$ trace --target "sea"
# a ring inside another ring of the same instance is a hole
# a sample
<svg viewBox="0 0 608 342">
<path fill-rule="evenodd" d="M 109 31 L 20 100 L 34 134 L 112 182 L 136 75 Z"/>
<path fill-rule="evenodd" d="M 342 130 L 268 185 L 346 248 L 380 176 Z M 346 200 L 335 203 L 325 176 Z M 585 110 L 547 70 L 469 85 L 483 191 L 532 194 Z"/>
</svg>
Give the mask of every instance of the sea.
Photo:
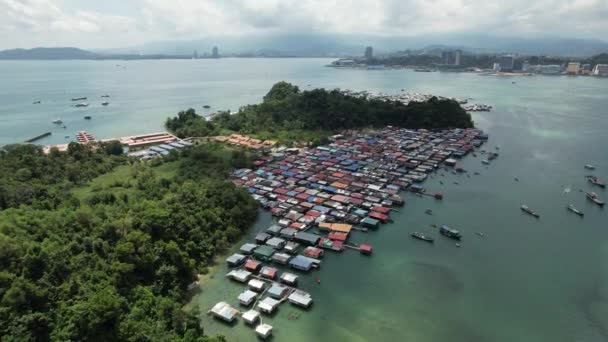
<svg viewBox="0 0 608 342">
<path fill-rule="evenodd" d="M 353 232 L 352 241 L 372 244 L 375 253 L 369 258 L 349 249 L 341 254 L 327 253 L 320 269 L 309 274 L 300 274 L 300 288 L 311 293 L 315 304 L 307 311 L 285 302 L 272 317 L 264 316 L 263 321 L 273 326 L 274 341 L 297 341 L 537 342 L 583 342 L 608 341 L 608 212 L 585 199 L 585 191 L 594 191 L 606 201 L 608 193 L 586 181 L 585 175 L 593 174 L 608 181 L 608 79 L 561 76 L 483 76 L 467 73 L 415 72 L 411 70 L 359 70 L 326 68 L 331 59 L 230 59 L 135 61 L 1 61 L 0 69 L 0 145 L 17 143 L 46 132 L 53 133 L 38 144 L 58 144 L 73 140 L 75 133 L 84 129 L 99 139 L 162 131 L 164 120 L 189 107 L 204 115 L 219 110 L 237 110 L 240 106 L 259 102 L 273 84 L 284 79 L 302 88 L 344 88 L 388 93 L 415 92 L 470 99 L 470 103 L 492 104 L 493 111 L 472 113 L 476 126 L 486 131 L 491 139 L 481 148 L 501 154 L 489 165 L 481 164 L 481 157 L 466 156 L 460 163 L 468 174 L 436 173 L 424 183 L 428 191 L 445 193 L 443 201 L 403 194 L 407 204 L 392 214 L 393 222 L 371 232 Z M 217 267 L 205 277 L 189 305 L 199 307 L 202 326 L 207 334 L 223 334 L 230 341 L 255 341 L 255 332 L 242 321 L 230 326 L 210 317 L 207 312 L 216 302 L 226 301 L 239 308 L 237 297 L 245 286 L 227 280 L 225 263 L 221 259 Z M 438 234 L 431 225 L 448 225 L 463 232 L 461 247 Z M 271 224 L 270 215 L 261 211 L 256 224 L 234 250 Z M 421 231 L 436 237 L 434 245 L 411 239 L 412 231 Z M 524 203 L 541 214 L 538 220 L 519 210 Z M 74 97 L 87 97 L 88 108 L 74 108 Z M 585 213 L 583 219 L 565 210 L 570 203 Z M 51 123 L 60 118 L 67 128 Z M 594 171 L 583 168 L 587 163 L 596 166 Z"/>
</svg>

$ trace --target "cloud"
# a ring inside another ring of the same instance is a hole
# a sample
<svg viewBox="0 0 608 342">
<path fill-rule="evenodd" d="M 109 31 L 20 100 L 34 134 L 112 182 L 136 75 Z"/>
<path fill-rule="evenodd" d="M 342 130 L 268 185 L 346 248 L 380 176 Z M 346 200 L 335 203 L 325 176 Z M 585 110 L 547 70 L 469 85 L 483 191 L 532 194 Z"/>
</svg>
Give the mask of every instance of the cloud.
<svg viewBox="0 0 608 342">
<path fill-rule="evenodd" d="M 608 0 L 506 0 L 498 1 L 476 0 L 223 0 L 141 0 L 105 1 L 103 7 L 94 1 L 42 0 L 0 0 L 0 34 L 12 33 L 26 40 L 34 40 L 33 36 L 61 39 L 74 39 L 76 44 L 84 41 L 92 43 L 91 36 L 118 45 L 137 40 L 190 39 L 227 34 L 235 35 L 255 33 L 298 32 L 359 33 L 385 35 L 416 35 L 458 33 L 480 33 L 527 36 L 549 35 L 569 37 L 606 39 L 605 34 L 608 30 Z M 133 9 L 125 13 L 125 7 Z"/>
</svg>

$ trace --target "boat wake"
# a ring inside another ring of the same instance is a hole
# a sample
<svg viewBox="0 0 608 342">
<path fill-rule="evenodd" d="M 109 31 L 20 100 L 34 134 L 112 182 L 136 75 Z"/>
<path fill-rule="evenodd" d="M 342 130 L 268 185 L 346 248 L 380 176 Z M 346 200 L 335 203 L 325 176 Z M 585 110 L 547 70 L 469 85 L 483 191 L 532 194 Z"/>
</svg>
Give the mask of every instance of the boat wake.
<svg viewBox="0 0 608 342">
<path fill-rule="evenodd" d="M 564 188 L 563 193 L 566 194 L 571 192 L 571 187 L 568 186 Z"/>
</svg>

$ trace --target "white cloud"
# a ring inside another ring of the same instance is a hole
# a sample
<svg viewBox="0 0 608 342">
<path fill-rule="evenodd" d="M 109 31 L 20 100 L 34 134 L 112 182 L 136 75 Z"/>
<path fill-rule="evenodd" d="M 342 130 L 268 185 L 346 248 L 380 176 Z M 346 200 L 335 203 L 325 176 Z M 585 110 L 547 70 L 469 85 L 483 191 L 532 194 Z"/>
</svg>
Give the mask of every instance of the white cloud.
<svg viewBox="0 0 608 342">
<path fill-rule="evenodd" d="M 484 0 L 238 0 L 123 0 L 136 9 L 133 13 L 122 14 L 120 1 L 108 1 L 103 14 L 78 1 L 68 5 L 63 0 L 0 0 L 0 35 L 11 33 L 26 43 L 44 37 L 51 39 L 74 39 L 73 45 L 96 42 L 101 39 L 116 46 L 138 41 L 180 38 L 189 39 L 212 35 L 269 32 L 311 32 L 360 33 L 394 35 L 416 35 L 450 33 L 489 33 L 527 36 L 542 34 L 605 39 L 604 35 L 608 30 L 608 0 L 504 0 L 499 2 Z"/>
</svg>

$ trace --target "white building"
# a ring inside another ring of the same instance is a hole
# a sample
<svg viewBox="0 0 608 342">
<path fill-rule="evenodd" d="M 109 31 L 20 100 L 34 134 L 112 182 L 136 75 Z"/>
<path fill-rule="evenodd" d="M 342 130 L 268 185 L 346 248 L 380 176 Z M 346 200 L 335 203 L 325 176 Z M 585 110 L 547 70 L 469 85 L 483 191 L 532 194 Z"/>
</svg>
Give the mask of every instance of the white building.
<svg viewBox="0 0 608 342">
<path fill-rule="evenodd" d="M 594 68 L 591 74 L 595 76 L 608 76 L 608 64 L 597 64 Z"/>
</svg>

